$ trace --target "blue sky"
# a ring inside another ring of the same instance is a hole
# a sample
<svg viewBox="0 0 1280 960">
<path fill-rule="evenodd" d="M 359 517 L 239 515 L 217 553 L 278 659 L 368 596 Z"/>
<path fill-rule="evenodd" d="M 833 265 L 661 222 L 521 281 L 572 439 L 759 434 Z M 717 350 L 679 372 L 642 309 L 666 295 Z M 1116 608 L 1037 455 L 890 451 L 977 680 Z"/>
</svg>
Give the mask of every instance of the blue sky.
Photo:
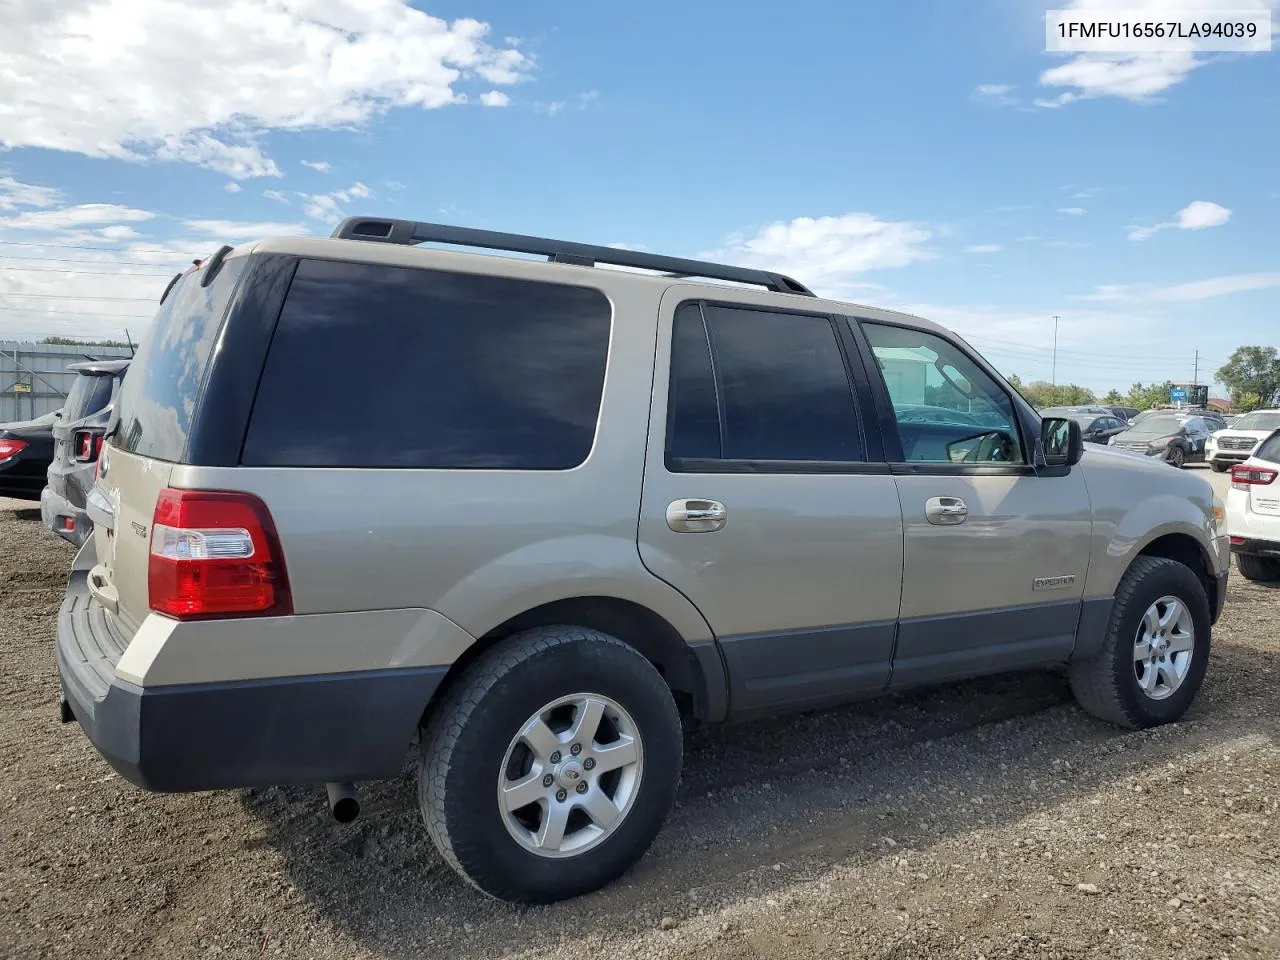
<svg viewBox="0 0 1280 960">
<path fill-rule="evenodd" d="M 782 268 L 826 295 L 921 313 L 961 331 L 1006 373 L 1049 379 L 1054 314 L 1061 316 L 1056 378 L 1103 390 L 1138 380 L 1191 379 L 1197 349 L 1202 380 L 1240 344 L 1280 344 L 1280 61 L 1275 54 L 1068 55 L 1044 53 L 1044 5 L 1012 0 L 790 3 L 617 4 L 375 0 L 228 0 L 213 11 L 196 0 L 18 0 L 0 52 L 14 67 L 0 81 L 0 337 L 139 334 L 172 267 L 218 246 L 270 233 L 325 233 L 342 213 L 390 214 Z M 1152 10 L 1212 8 L 1211 0 L 1145 0 Z M 1268 0 L 1229 0 L 1221 8 L 1268 7 Z"/>
</svg>

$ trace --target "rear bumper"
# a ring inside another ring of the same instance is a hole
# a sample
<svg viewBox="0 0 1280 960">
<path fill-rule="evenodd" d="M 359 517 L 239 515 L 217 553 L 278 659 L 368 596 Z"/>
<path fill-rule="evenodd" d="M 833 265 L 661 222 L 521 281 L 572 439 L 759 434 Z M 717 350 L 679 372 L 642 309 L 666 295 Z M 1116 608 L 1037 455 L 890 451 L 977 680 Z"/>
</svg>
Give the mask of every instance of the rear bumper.
<svg viewBox="0 0 1280 960">
<path fill-rule="evenodd" d="M 57 657 L 63 695 L 62 720 L 76 720 L 97 750 L 120 775 L 137 786 L 165 793 L 268 785 L 389 778 L 399 774 L 425 709 L 447 670 L 443 667 L 419 667 L 242 681 L 140 687 L 115 675 L 115 664 L 122 653 L 120 637 L 107 613 L 88 595 L 86 569 L 74 569 L 58 618 Z"/>
<path fill-rule="evenodd" d="M 46 486 L 40 495 L 40 505 L 42 522 L 57 535 L 77 546 L 82 546 L 92 533 L 92 522 L 82 508 L 73 505 L 65 497 L 60 495 L 50 486 Z"/>
<path fill-rule="evenodd" d="M 1280 559 L 1280 541 L 1255 538 L 1242 538 L 1232 537 L 1231 552 L 1235 553 Z"/>
</svg>

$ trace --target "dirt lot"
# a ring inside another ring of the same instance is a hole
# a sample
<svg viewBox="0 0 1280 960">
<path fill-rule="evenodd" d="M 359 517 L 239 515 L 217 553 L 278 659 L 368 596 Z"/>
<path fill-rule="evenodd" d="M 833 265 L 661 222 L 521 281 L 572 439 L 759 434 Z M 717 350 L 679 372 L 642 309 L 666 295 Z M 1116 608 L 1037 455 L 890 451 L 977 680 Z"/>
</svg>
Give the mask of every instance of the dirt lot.
<svg viewBox="0 0 1280 960">
<path fill-rule="evenodd" d="M 75 725 L 59 726 L 52 633 L 71 550 L 43 532 L 30 506 L 0 500 L 0 758 L 6 807 L 0 819 L 0 954 L 11 957 L 449 958 L 756 957 L 1173 958 L 1280 957 L 1280 755 L 1277 751 L 1280 589 L 1262 589 L 1234 577 L 1203 694 L 1187 721 L 1149 734 L 1121 733 L 1086 717 L 1071 704 L 1064 680 L 1046 675 L 993 678 L 827 713 L 690 735 L 680 803 L 648 858 L 616 887 L 572 903 L 521 911 L 483 900 L 455 879 L 429 846 L 408 781 L 371 785 L 361 821 L 344 828 L 327 819 L 321 788 L 174 796 L 145 795 L 112 774 Z"/>
</svg>

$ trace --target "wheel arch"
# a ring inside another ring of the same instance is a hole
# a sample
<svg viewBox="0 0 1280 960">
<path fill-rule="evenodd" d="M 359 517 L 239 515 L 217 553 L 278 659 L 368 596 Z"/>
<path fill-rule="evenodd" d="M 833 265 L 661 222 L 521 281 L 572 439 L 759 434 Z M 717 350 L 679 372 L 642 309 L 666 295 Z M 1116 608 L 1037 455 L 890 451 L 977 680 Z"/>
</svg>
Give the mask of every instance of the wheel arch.
<svg viewBox="0 0 1280 960">
<path fill-rule="evenodd" d="M 1214 565 L 1208 550 L 1196 537 L 1184 532 L 1169 532 L 1156 537 L 1143 546 L 1133 559 L 1144 556 L 1168 559 L 1182 564 L 1193 571 L 1204 587 L 1211 614 L 1220 609 L 1217 594 L 1219 583 L 1214 574 Z M 1132 560 L 1124 573 L 1132 566 Z"/>
<path fill-rule="evenodd" d="M 608 595 L 592 595 L 566 598 L 543 603 L 520 612 L 480 636 L 450 667 L 423 714 L 423 723 L 427 722 L 433 707 L 441 701 L 449 688 L 477 658 L 509 637 L 535 627 L 570 625 L 590 628 L 617 638 L 635 649 L 653 664 L 672 690 L 682 714 L 702 722 L 719 722 L 727 713 L 727 677 L 718 646 L 713 639 L 691 643 L 662 615 L 639 602 Z"/>
</svg>

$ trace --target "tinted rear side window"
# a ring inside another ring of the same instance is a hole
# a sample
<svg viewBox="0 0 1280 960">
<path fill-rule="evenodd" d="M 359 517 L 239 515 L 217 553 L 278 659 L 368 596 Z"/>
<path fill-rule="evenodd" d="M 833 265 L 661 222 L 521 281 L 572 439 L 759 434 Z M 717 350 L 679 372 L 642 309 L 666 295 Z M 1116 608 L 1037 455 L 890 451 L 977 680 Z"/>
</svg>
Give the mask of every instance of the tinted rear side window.
<svg viewBox="0 0 1280 960">
<path fill-rule="evenodd" d="M 830 317 L 781 313 L 737 307 L 694 303 L 682 306 L 675 315 L 673 328 L 669 433 L 667 463 L 673 469 L 683 469 L 687 460 L 856 462 L 862 459 L 861 437 L 853 393 Z"/>
<path fill-rule="evenodd" d="M 1262 442 L 1262 443 L 1253 455 L 1256 458 L 1275 463 L 1280 463 L 1280 431 L 1278 431 Z"/>
<path fill-rule="evenodd" d="M 64 405 L 63 422 L 72 422 L 89 416 L 102 410 L 109 403 L 114 378 L 110 376 L 80 374 L 74 383 Z"/>
<path fill-rule="evenodd" d="M 112 443 L 128 451 L 166 461 L 181 461 L 210 355 L 228 304 L 248 261 L 247 256 L 226 260 L 208 288 L 200 285 L 198 272 L 185 275 L 169 293 L 143 339 L 118 392 L 119 426 Z"/>
<path fill-rule="evenodd" d="M 269 350 L 241 461 L 250 466 L 442 468 L 560 470 L 581 465 L 593 446 L 604 380 L 611 326 L 611 304 L 600 291 L 588 288 L 488 276 L 362 264 L 303 261 L 296 272 Z"/>
</svg>

